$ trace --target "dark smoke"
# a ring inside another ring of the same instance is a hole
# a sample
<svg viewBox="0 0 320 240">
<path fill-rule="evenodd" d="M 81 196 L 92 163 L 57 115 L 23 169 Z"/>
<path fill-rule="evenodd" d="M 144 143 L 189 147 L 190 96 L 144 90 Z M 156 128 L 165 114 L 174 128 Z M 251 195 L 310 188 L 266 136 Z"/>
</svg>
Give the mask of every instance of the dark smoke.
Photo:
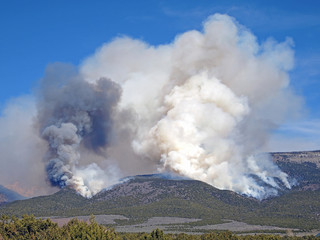
<svg viewBox="0 0 320 240">
<path fill-rule="evenodd" d="M 49 149 L 45 157 L 47 163 L 46 168 L 50 182 L 54 185 L 62 187 L 70 185 L 78 190 L 84 195 L 91 196 L 91 191 L 85 184 L 83 178 L 73 175 L 78 166 L 80 158 L 79 148 L 84 148 L 95 152 L 99 154 L 103 154 L 102 150 L 112 139 L 113 111 L 119 100 L 121 95 L 121 89 L 119 85 L 106 78 L 101 78 L 94 84 L 84 81 L 81 77 L 77 76 L 72 68 L 62 65 L 58 65 L 48 69 L 46 77 L 41 81 L 41 87 L 39 91 L 38 112 L 38 121 L 42 137 L 48 142 Z M 62 74 L 57 77 L 57 73 Z M 96 169 L 99 166 L 94 165 Z"/>
</svg>

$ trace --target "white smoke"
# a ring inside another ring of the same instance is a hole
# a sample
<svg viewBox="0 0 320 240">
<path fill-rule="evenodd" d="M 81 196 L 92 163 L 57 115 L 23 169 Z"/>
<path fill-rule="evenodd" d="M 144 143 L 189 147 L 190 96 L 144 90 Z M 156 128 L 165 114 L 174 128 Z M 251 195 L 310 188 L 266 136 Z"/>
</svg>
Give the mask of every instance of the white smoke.
<svg viewBox="0 0 320 240">
<path fill-rule="evenodd" d="M 167 45 L 151 46 L 144 42 L 126 37 L 117 38 L 101 47 L 95 54 L 83 62 L 79 72 L 68 65 L 55 64 L 49 66 L 36 94 L 36 107 L 25 119 L 21 127 L 28 130 L 23 134 L 16 134 L 16 139 L 7 143 L 13 146 L 20 146 L 26 138 L 31 140 L 25 145 L 38 151 L 26 151 L 24 158 L 29 163 L 36 161 L 42 162 L 37 168 L 45 167 L 51 184 L 60 187 L 70 186 L 84 196 L 89 197 L 129 175 L 141 174 L 159 171 L 171 171 L 187 177 L 204 181 L 220 189 L 227 189 L 260 199 L 277 194 L 281 187 L 291 188 L 287 175 L 274 165 L 268 156 L 258 154 L 268 140 L 269 133 L 290 116 L 296 114 L 300 106 L 300 99 L 290 91 L 288 72 L 293 66 L 292 40 L 288 39 L 281 43 L 269 39 L 260 44 L 251 32 L 227 15 L 216 14 L 205 20 L 202 31 L 192 30 L 177 36 L 173 42 Z M 8 122 L 13 116 L 0 117 L 1 129 L 8 125 L 7 134 L 13 128 Z M 0 150 L 7 145 L 0 143 Z M 10 153 L 7 159 L 11 159 L 14 153 Z M 26 112 L 20 109 L 20 113 L 25 116 Z M 38 128 L 37 134 L 31 124 Z M 45 142 L 48 150 L 45 155 Z"/>
<path fill-rule="evenodd" d="M 191 178 L 201 180 L 221 189 L 227 189 L 258 198 L 262 198 L 277 194 L 280 184 L 290 188 L 287 175 L 275 166 L 268 157 L 256 156 L 260 149 L 267 141 L 269 132 L 284 120 L 300 104 L 299 98 L 290 92 L 288 72 L 293 66 L 292 40 L 288 39 L 282 43 L 278 43 L 271 39 L 260 45 L 253 34 L 227 15 L 214 14 L 205 22 L 203 32 L 193 30 L 179 35 L 172 44 L 154 47 L 140 41 L 127 38 L 119 38 L 105 45 L 83 63 L 81 73 L 87 81 L 92 82 L 101 77 L 109 77 L 123 88 L 123 94 L 117 111 L 131 111 L 134 119 L 123 124 L 131 131 L 132 149 L 140 156 L 150 160 L 150 164 L 157 164 L 159 170 L 169 170 Z"/>
</svg>

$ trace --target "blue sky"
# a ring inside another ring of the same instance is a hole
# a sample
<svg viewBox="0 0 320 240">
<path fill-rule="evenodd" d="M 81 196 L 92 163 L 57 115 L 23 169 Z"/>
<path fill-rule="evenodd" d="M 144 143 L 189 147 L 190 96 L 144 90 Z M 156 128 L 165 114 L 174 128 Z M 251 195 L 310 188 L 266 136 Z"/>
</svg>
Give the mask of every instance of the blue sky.
<svg viewBox="0 0 320 240">
<path fill-rule="evenodd" d="M 294 40 L 295 60 L 295 68 L 290 72 L 292 89 L 304 98 L 305 105 L 302 117 L 281 127 L 274 135 L 275 141 L 280 142 L 284 139 L 289 138 L 293 141 L 292 146 L 301 146 L 297 150 L 314 148 L 320 145 L 320 105 L 320 96 L 318 92 L 320 88 L 320 2 L 312 0 L 296 1 L 292 0 L 288 1 L 248 1 L 179 0 L 158 1 L 154 0 L 113 0 L 105 1 L 63 0 L 49 1 L 31 0 L 27 1 L 9 0 L 3 0 L 0 4 L 0 71 L 1 77 L 0 100 L 0 109 L 11 99 L 31 93 L 39 80 L 43 75 L 47 64 L 55 62 L 64 62 L 78 65 L 104 43 L 109 41 L 118 36 L 125 35 L 143 40 L 153 45 L 170 43 L 176 35 L 187 30 L 202 28 L 202 22 L 210 15 L 217 13 L 225 13 L 236 18 L 238 22 L 250 29 L 258 38 L 260 42 L 271 36 L 278 41 L 284 41 L 286 37 L 290 37 Z M 289 149 L 283 146 L 284 151 Z"/>
</svg>

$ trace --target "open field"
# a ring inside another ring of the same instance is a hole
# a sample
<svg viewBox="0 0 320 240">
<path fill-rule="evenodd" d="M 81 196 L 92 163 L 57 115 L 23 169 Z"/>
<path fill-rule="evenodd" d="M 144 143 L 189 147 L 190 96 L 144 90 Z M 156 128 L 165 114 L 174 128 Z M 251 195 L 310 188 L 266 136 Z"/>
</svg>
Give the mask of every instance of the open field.
<svg viewBox="0 0 320 240">
<path fill-rule="evenodd" d="M 182 233 L 180 232 L 195 234 L 200 234 L 212 231 L 229 231 L 240 234 L 251 234 L 268 233 L 284 235 L 285 234 L 290 234 L 298 236 L 315 235 L 320 232 L 320 230 L 305 231 L 301 231 L 298 229 L 284 228 L 272 226 L 247 224 L 243 222 L 227 220 L 223 223 L 219 224 L 201 225 L 201 219 L 173 217 L 152 217 L 142 223 L 136 224 L 126 224 L 128 218 L 120 215 L 96 215 L 95 219 L 97 223 L 113 227 L 118 232 L 134 233 L 145 232 L 150 232 L 155 229 L 160 229 L 167 233 Z M 68 218 L 50 217 L 51 220 L 61 226 L 68 223 L 73 218 Z M 75 218 L 89 223 L 90 216 L 78 216 Z M 121 220 L 123 221 L 116 221 Z"/>
</svg>

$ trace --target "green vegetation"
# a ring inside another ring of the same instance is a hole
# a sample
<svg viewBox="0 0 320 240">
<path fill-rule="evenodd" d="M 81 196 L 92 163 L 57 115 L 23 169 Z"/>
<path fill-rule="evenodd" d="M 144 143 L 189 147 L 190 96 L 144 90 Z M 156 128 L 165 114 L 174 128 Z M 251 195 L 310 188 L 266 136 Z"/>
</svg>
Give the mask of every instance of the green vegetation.
<svg viewBox="0 0 320 240">
<path fill-rule="evenodd" d="M 172 180 L 148 177 L 139 177 L 120 185 L 113 189 L 101 193 L 90 199 L 84 198 L 72 190 L 66 188 L 50 196 L 46 196 L 9 203 L 0 207 L 0 214 L 20 216 L 33 214 L 38 217 L 54 216 L 69 217 L 96 214 L 94 215 L 109 214 L 123 215 L 129 218 L 126 224 L 138 223 L 153 217 L 174 217 L 197 218 L 202 220 L 197 222 L 189 223 L 189 225 L 201 225 L 222 223 L 225 218 L 257 225 L 265 225 L 294 228 L 303 230 L 320 229 L 320 191 L 306 191 L 294 190 L 285 193 L 280 196 L 262 201 L 245 197 L 230 191 L 222 191 L 200 181 L 186 180 Z"/>
<path fill-rule="evenodd" d="M 37 219 L 33 216 L 26 215 L 21 219 L 14 217 L 10 218 L 2 214 L 0 225 L 0 239 L 15 239 L 19 240 L 28 239 L 37 239 L 41 240 L 58 239 L 99 239 L 103 240 L 112 239 L 120 239 L 117 235 L 112 229 L 108 229 L 98 224 L 94 221 L 94 217 L 91 218 L 89 224 L 85 222 L 74 219 L 70 221 L 63 227 L 59 228 L 57 224 L 48 219 L 45 220 Z"/>
<path fill-rule="evenodd" d="M 289 162 L 279 162 L 277 163 L 281 170 L 285 172 L 290 176 L 298 181 L 298 185 L 294 187 L 296 188 L 301 189 L 320 189 L 320 169 L 318 168 L 317 167 L 315 163 L 307 162 L 299 163 L 293 162 L 287 161 Z"/>
<path fill-rule="evenodd" d="M 58 239 L 65 240 L 82 239 L 91 240 L 89 239 L 114 240 L 214 240 L 262 240 L 279 240 L 283 239 L 290 240 L 306 239 L 311 240 L 320 238 L 313 236 L 296 237 L 292 236 L 282 236 L 266 234 L 241 236 L 236 235 L 229 231 L 221 232 L 213 232 L 200 235 L 189 235 L 184 233 L 176 234 L 166 234 L 161 230 L 157 229 L 150 233 L 117 233 L 112 229 L 110 229 L 96 223 L 93 216 L 90 219 L 88 223 L 75 219 L 73 219 L 64 226 L 60 227 L 49 219 L 44 220 L 34 218 L 36 217 L 26 215 L 19 219 L 15 217 L 8 218 L 8 216 L 2 215 L 0 221 L 0 239 L 6 240 L 9 239 L 17 240 L 28 239 L 37 239 L 41 240 Z"/>
<path fill-rule="evenodd" d="M 0 206 L 0 214 L 13 215 L 20 217 L 26 214 L 33 214 L 38 217 L 56 216 L 65 217 L 70 217 L 93 214 L 97 215 L 106 214 L 113 214 L 126 216 L 130 220 L 116 220 L 121 224 L 135 224 L 143 222 L 152 217 L 180 217 L 201 219 L 201 221 L 185 224 L 192 226 L 222 223 L 226 219 L 239 221 L 257 225 L 266 225 L 291 228 L 303 230 L 320 229 L 320 170 L 315 163 L 309 162 L 298 163 L 289 161 L 283 153 L 277 163 L 281 169 L 297 180 L 299 184 L 289 191 L 282 191 L 280 196 L 260 201 L 242 196 L 233 192 L 219 190 L 203 182 L 191 180 L 182 180 L 164 179 L 156 175 L 148 176 L 139 176 L 100 193 L 89 199 L 84 198 L 71 189 L 65 188 L 53 195 L 34 198 L 5 204 Z"/>
</svg>

